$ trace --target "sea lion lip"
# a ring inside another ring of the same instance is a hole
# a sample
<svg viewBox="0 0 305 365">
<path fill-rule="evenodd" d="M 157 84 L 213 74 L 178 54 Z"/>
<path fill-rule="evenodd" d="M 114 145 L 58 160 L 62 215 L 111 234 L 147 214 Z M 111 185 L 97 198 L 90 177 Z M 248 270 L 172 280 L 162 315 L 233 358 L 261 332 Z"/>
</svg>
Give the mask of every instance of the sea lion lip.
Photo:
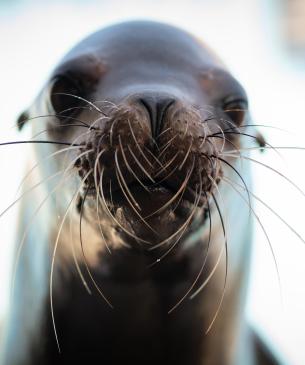
<svg viewBox="0 0 305 365">
<path fill-rule="evenodd" d="M 150 194 L 154 194 L 153 199 L 158 199 L 158 194 L 167 195 L 170 200 L 177 194 L 177 198 L 173 201 L 174 206 L 179 200 L 180 203 L 184 202 L 201 207 L 206 205 L 206 193 L 202 192 L 200 196 L 198 191 L 193 189 L 191 186 L 186 186 L 186 188 L 178 195 L 177 189 L 168 182 L 156 183 L 152 183 L 149 181 L 142 181 L 145 188 L 135 181 L 133 181 L 127 185 L 129 191 L 136 200 L 140 189 L 144 192 L 146 192 Z M 110 190 L 103 191 L 103 194 L 101 194 L 107 203 L 115 205 L 125 205 L 129 203 L 126 200 L 126 190 L 123 194 L 122 189 L 119 185 L 110 191 Z M 98 194 L 97 195 L 96 187 L 89 188 L 84 188 L 83 196 L 91 197 L 96 199 Z M 116 197 L 114 200 L 114 195 Z"/>
<path fill-rule="evenodd" d="M 131 181 L 133 182 L 126 184 L 129 191 L 127 194 L 128 195 L 132 194 L 136 200 L 139 191 L 141 190 L 150 194 L 162 193 L 174 196 L 175 192 L 171 187 L 166 184 L 162 184 L 158 185 L 157 184 L 153 184 L 147 181 L 142 181 L 143 187 L 135 181 Z M 126 196 L 126 187 L 123 188 L 118 184 L 114 186 L 113 185 L 111 190 L 109 189 L 104 189 L 102 194 L 100 191 L 100 195 L 104 198 L 107 203 L 116 203 L 116 200 L 122 200 L 115 197 L 118 195 L 122 195 L 122 197 Z M 97 192 L 95 186 L 83 189 L 83 196 L 89 196 L 93 198 L 97 198 Z M 145 185 L 145 190 L 144 188 Z"/>
</svg>

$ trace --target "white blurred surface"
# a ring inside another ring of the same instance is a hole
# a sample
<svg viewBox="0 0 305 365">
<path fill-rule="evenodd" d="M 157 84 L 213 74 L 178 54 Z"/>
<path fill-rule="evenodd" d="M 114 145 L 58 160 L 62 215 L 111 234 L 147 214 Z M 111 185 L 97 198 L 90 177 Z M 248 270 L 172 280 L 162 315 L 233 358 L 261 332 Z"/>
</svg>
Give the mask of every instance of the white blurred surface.
<svg viewBox="0 0 305 365">
<path fill-rule="evenodd" d="M 278 146 L 305 146 L 304 136 L 305 130 L 304 106 L 305 94 L 305 66 L 294 67 L 281 52 L 276 34 L 276 10 L 271 7 L 272 1 L 241 0 L 187 1 L 154 0 L 112 1 L 64 2 L 18 2 L 14 5 L 0 3 L 0 59 L 1 141 L 27 138 L 26 133 L 19 134 L 11 128 L 17 116 L 35 97 L 52 68 L 63 54 L 80 39 L 93 31 L 110 23 L 131 19 L 145 18 L 172 23 L 188 30 L 201 38 L 217 52 L 245 87 L 249 96 L 254 123 L 271 125 L 295 132 L 295 136 L 272 129 L 261 128 L 269 143 Z M 279 287 L 274 264 L 268 243 L 258 225 L 256 230 L 252 280 L 250 288 L 248 311 L 250 319 L 258 328 L 262 327 L 293 365 L 305 365 L 305 244 L 280 221 L 258 203 L 255 208 L 268 233 L 273 245 L 280 273 L 283 296 L 283 304 L 280 298 Z M 305 225 L 304 214 L 305 198 L 282 179 L 262 167 L 255 166 L 255 193 L 269 204 L 301 234 L 305 237 Z M 24 147 L 0 147 L 1 178 L 0 183 L 0 207 L 2 211 L 14 198 L 21 175 L 26 153 Z M 7 306 L 8 276 L 16 209 L 0 219 L 1 244 L 0 249 L 0 318 L 4 317 Z M 305 190 L 305 151 L 282 151 L 284 162 L 272 151 L 262 154 L 256 153 L 253 157 L 279 169 Z"/>
</svg>

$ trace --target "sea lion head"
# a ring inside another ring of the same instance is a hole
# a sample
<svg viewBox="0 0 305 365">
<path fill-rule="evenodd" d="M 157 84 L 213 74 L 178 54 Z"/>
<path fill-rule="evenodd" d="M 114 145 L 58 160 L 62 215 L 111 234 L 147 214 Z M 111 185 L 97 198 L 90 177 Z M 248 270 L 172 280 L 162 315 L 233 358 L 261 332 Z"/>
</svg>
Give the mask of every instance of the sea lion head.
<svg viewBox="0 0 305 365">
<path fill-rule="evenodd" d="M 71 206 L 74 211 L 74 227 L 79 227 L 80 215 L 84 231 L 88 226 L 98 242 L 105 241 L 109 248 L 128 246 L 165 250 L 183 240 L 204 224 L 211 211 L 209 202 L 214 191 L 221 182 L 224 166 L 221 156 L 226 149 L 238 148 L 239 136 L 234 134 L 238 127 L 247 122 L 247 98 L 243 88 L 208 47 L 186 32 L 172 26 L 151 22 L 129 22 L 111 26 L 97 32 L 82 41 L 68 53 L 54 70 L 32 109 L 18 120 L 21 128 L 27 119 L 42 115 L 46 117 L 32 120 L 34 134 L 51 141 L 67 143 L 68 147 L 60 144 L 36 145 L 37 149 L 47 149 L 48 153 L 65 150 L 52 158 L 52 172 L 63 170 L 70 176 L 60 189 L 62 195 L 67 197 L 66 203 L 72 199 Z M 227 134 L 228 129 L 234 133 Z"/>
</svg>

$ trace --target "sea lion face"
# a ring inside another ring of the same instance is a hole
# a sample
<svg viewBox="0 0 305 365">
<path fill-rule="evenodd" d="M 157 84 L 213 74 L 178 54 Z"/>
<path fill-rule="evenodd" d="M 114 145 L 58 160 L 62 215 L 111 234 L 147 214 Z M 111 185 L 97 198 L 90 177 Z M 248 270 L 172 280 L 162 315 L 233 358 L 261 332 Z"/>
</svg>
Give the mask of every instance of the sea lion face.
<svg viewBox="0 0 305 365">
<path fill-rule="evenodd" d="M 153 247 L 167 247 L 182 239 L 203 224 L 209 212 L 209 198 L 221 180 L 223 166 L 220 158 L 225 148 L 237 148 L 239 141 L 234 134 L 224 136 L 224 130 L 234 130 L 245 122 L 247 102 L 245 92 L 236 80 L 227 72 L 222 64 L 204 45 L 188 34 L 174 27 L 150 22 L 131 22 L 110 27 L 93 34 L 74 48 L 54 71 L 40 98 L 39 114 L 53 115 L 44 122 L 46 139 L 71 143 L 73 147 L 66 158 L 59 155 L 53 158 L 58 171 L 69 167 L 74 171 L 73 179 L 79 189 L 72 204 L 78 208 L 78 215 L 83 216 L 84 225 L 90 225 L 99 237 L 103 236 L 111 247 L 114 240 L 121 245 L 147 244 Z M 36 121 L 33 126 L 36 135 L 42 129 Z M 66 188 L 68 195 L 72 196 L 71 189 Z"/>
</svg>

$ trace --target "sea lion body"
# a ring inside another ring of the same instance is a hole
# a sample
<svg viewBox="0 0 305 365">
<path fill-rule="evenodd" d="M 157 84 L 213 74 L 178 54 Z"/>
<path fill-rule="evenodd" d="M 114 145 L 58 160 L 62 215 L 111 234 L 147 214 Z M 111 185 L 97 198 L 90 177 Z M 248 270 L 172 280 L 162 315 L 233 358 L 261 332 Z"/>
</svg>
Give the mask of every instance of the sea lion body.
<svg viewBox="0 0 305 365">
<path fill-rule="evenodd" d="M 244 307 L 250 261 L 252 225 L 245 186 L 252 186 L 247 161 L 238 167 L 237 159 L 223 153 L 251 145 L 253 141 L 236 132 L 241 125 L 249 123 L 244 90 L 209 49 L 187 33 L 171 26 L 152 22 L 128 22 L 103 29 L 82 41 L 66 55 L 33 105 L 19 121 L 19 127 L 30 123 L 37 140 L 58 142 L 33 144 L 33 162 L 40 163 L 24 184 L 24 192 L 41 179 L 46 180 L 23 199 L 17 241 L 25 241 L 19 261 L 3 359 L 3 365 L 75 363 L 87 361 L 109 364 L 206 364 L 237 365 L 274 364 L 272 357 L 258 358 L 261 348 L 256 345 L 255 339 L 244 318 Z M 242 186 L 239 193 L 224 183 L 224 176 Z M 72 144 L 70 151 L 57 153 Z M 204 285 L 193 299 L 188 298 Z M 37 214 L 38 204 L 46 200 Z M 29 228 L 33 214 L 36 222 Z M 235 133 L 223 135 L 229 129 Z M 239 169 L 242 181 L 235 170 Z"/>
</svg>

